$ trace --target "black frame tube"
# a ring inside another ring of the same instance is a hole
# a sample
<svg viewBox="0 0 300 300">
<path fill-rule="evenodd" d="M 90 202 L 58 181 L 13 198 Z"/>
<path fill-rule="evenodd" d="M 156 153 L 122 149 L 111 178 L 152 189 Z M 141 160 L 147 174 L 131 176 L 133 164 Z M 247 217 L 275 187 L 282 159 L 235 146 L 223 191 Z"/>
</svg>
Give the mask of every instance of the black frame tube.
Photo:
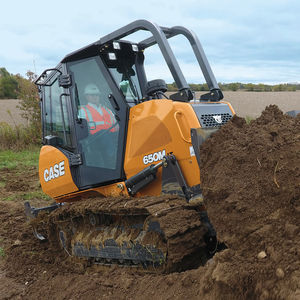
<svg viewBox="0 0 300 300">
<path fill-rule="evenodd" d="M 204 51 L 200 42 L 198 38 L 194 32 L 184 27 L 180 26 L 175 26 L 165 31 L 167 39 L 171 38 L 180 34 L 184 35 L 188 40 L 192 48 L 200 67 L 210 90 L 220 89 L 211 68 Z M 144 40 L 139 43 L 144 49 L 156 44 L 154 37 L 149 38 Z"/>
<path fill-rule="evenodd" d="M 145 49 L 153 45 L 157 44 L 159 47 L 170 70 L 176 84 L 180 91 L 189 89 L 189 87 L 170 46 L 167 40 L 170 38 L 180 34 L 184 35 L 188 40 L 192 48 L 208 86 L 211 91 L 217 90 L 221 93 L 216 93 L 218 98 L 213 100 L 216 101 L 221 100 L 223 97 L 220 89 L 203 50 L 202 46 L 196 35 L 191 31 L 184 27 L 180 26 L 176 26 L 169 28 L 165 27 L 161 27 L 154 23 L 146 20 L 141 19 L 133 22 L 99 39 L 100 40 L 67 55 L 61 62 L 65 62 L 83 53 L 87 53 L 88 50 L 123 38 L 131 34 L 141 30 L 149 31 L 152 35 L 152 37 L 143 40 L 137 43 L 140 49 Z"/>
<path fill-rule="evenodd" d="M 179 90 L 188 89 L 189 87 L 182 72 L 180 68 L 173 52 L 168 42 L 163 30 L 167 30 L 167 28 L 162 28 L 157 25 L 156 24 L 146 20 L 137 20 L 101 38 L 99 42 L 101 45 L 109 42 L 114 40 L 118 40 L 122 38 L 140 30 L 144 30 L 152 32 L 153 37 L 158 45 L 172 74 L 177 85 Z"/>
</svg>

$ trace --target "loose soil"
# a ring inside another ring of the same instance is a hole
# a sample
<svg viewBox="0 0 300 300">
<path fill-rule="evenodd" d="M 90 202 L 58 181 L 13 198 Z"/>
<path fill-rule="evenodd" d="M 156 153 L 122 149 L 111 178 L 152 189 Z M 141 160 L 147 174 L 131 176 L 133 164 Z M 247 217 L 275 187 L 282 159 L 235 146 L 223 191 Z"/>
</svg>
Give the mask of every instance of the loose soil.
<svg viewBox="0 0 300 300">
<path fill-rule="evenodd" d="M 113 267 L 106 269 L 93 267 L 83 267 L 82 264 L 70 263 L 69 255 L 48 243 L 41 243 L 33 238 L 30 227 L 25 222 L 22 200 L 0 202 L 0 247 L 4 248 L 5 257 L 0 258 L 0 299 L 7 299 L 300 299 L 300 116 L 293 118 L 286 116 L 275 106 L 270 106 L 265 109 L 260 117 L 248 125 L 243 118 L 236 117 L 205 142 L 201 149 L 201 172 L 202 186 L 209 215 L 218 233 L 219 239 L 227 244 L 228 249 L 218 253 L 205 265 L 181 273 L 161 274 L 146 274 L 132 269 Z M 11 193 L 14 188 L 12 184 L 6 184 L 1 187 L 1 193 Z M 31 182 L 21 184 L 22 189 L 30 188 Z M 0 175 L 3 179 L 8 171 L 1 169 Z M 36 199 L 33 204 L 44 205 L 43 201 Z M 21 177 L 15 176 L 15 182 L 22 182 Z"/>
</svg>

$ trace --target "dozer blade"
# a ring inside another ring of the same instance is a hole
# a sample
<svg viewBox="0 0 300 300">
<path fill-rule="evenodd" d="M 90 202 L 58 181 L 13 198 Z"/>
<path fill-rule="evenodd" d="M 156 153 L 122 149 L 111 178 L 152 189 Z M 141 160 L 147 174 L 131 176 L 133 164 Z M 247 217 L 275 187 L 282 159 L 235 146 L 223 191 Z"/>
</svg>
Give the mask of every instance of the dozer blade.
<svg viewBox="0 0 300 300">
<path fill-rule="evenodd" d="M 82 258 L 97 263 L 105 265 L 116 264 L 130 266 L 140 266 L 147 270 L 153 268 L 157 271 L 168 272 L 185 270 L 205 263 L 207 259 L 207 251 L 204 236 L 208 229 L 200 222 L 199 207 L 192 206 L 186 203 L 184 199 L 173 196 L 165 196 L 163 197 L 129 198 L 96 198 L 65 205 L 49 214 L 48 219 L 49 230 L 48 235 L 50 241 L 55 242 L 59 241 L 63 249 L 70 255 Z"/>
<path fill-rule="evenodd" d="M 37 218 L 38 214 L 42 211 L 50 212 L 60 207 L 60 206 L 61 205 L 56 203 L 50 206 L 39 208 L 30 207 L 32 206 L 30 204 L 27 200 L 25 203 L 24 201 L 25 214 L 27 218 L 28 221 L 30 221 L 32 228 L 34 236 L 41 241 L 46 241 L 47 239 L 43 234 L 39 233 L 37 227 L 36 222 L 32 221 L 35 220 Z"/>
</svg>

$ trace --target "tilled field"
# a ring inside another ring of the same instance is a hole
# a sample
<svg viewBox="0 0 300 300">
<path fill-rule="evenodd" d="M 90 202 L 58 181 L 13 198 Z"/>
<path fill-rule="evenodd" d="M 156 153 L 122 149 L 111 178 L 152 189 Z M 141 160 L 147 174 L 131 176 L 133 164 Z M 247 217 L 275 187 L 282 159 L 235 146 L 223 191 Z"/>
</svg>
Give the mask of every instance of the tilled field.
<svg viewBox="0 0 300 300">
<path fill-rule="evenodd" d="M 254 118 L 258 117 L 267 105 L 274 104 L 278 106 L 284 113 L 290 110 L 300 110 L 300 91 L 292 92 L 237 92 L 225 91 L 223 100 L 231 103 L 235 109 L 236 112 L 239 116 L 244 117 L 248 116 L 249 117 Z M 18 124 L 25 124 L 27 121 L 21 117 L 21 111 L 17 107 L 19 101 L 14 99 L 10 100 L 0 99 L 0 123 L 5 122 L 11 125 Z M 196 98 L 199 99 L 200 95 L 205 92 L 196 92 Z M 7 112 L 11 112 L 12 116 Z M 166 93 L 171 95 L 171 92 Z"/>
<path fill-rule="evenodd" d="M 18 107 L 19 103 L 19 100 L 15 99 L 0 99 L 0 123 L 3 122 L 7 123 L 12 126 L 16 125 L 25 124 L 28 122 L 23 118 L 21 116 L 21 111 Z"/>
<path fill-rule="evenodd" d="M 237 92 L 225 91 L 223 100 L 231 103 L 235 110 L 238 116 L 245 117 L 257 118 L 262 112 L 266 106 L 273 104 L 277 105 L 284 113 L 291 110 L 300 110 L 300 91 L 292 92 Z M 198 93 L 197 94 L 197 98 L 199 98 Z"/>
<path fill-rule="evenodd" d="M 147 274 L 134 269 L 114 267 L 104 269 L 96 266 L 86 267 L 70 259 L 67 253 L 48 243 L 41 243 L 34 239 L 24 217 L 22 200 L 2 201 L 0 212 L 0 238 L 6 254 L 4 258 L 0 258 L 0 299 L 7 299 L 300 299 L 300 116 L 293 118 L 286 116 L 275 106 L 268 106 L 259 118 L 247 125 L 244 119 L 236 117 L 207 141 L 201 149 L 202 166 L 201 171 L 202 185 L 210 218 L 215 226 L 220 240 L 226 243 L 228 249 L 218 253 L 205 265 L 181 273 L 161 274 Z M 24 174 L 7 174 L 8 170 L 2 169 L 0 175 L 10 177 L 1 189 L 2 194 L 10 194 L 16 189 L 29 189 L 37 182 L 37 172 L 33 169 L 29 169 L 24 180 Z M 42 201 L 35 199 L 32 205 L 43 205 Z"/>
</svg>

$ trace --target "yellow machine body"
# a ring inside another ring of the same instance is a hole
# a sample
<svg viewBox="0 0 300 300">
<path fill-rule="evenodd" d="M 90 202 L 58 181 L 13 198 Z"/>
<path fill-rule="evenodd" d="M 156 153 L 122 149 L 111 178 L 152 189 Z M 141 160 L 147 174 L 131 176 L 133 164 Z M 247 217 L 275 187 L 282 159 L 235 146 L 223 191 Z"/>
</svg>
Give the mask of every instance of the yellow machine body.
<svg viewBox="0 0 300 300">
<path fill-rule="evenodd" d="M 200 184 L 200 172 L 192 144 L 191 137 L 191 128 L 201 128 L 200 123 L 190 103 L 177 102 L 166 99 L 161 99 L 144 102 L 131 108 L 128 124 L 124 165 L 124 170 L 127 178 L 133 176 L 151 164 L 161 161 L 164 155 L 171 153 L 175 155 L 188 185 L 192 186 Z M 45 193 L 59 202 L 72 201 L 95 194 L 106 196 L 128 195 L 124 182 L 120 182 L 92 188 L 86 190 L 80 191 L 73 180 L 68 159 L 58 148 L 50 146 L 43 146 L 40 153 L 39 166 L 39 175 L 42 188 Z M 138 192 L 137 196 L 150 195 L 160 195 L 162 188 L 162 168 L 157 171 L 157 179 L 142 190 Z M 227 104 L 234 115 L 233 109 L 230 104 L 226 102 L 221 102 Z M 209 105 L 219 105 L 210 103 Z"/>
</svg>

